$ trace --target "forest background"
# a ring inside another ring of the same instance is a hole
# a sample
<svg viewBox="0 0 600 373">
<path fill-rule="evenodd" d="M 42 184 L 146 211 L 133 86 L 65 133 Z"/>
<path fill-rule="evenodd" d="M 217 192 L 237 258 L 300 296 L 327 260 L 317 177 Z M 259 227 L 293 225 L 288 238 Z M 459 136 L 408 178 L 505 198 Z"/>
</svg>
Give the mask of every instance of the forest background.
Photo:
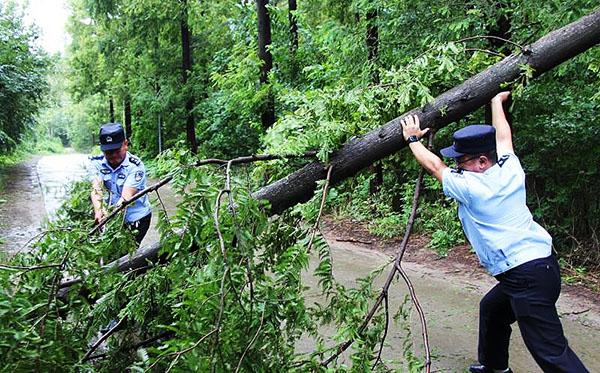
<svg viewBox="0 0 600 373">
<path fill-rule="evenodd" d="M 424 105 L 441 93 L 542 36 L 597 9 L 596 1 L 471 0 L 462 2 L 383 0 L 230 1 L 72 0 L 68 30 L 73 40 L 64 56 L 50 56 L 33 45 L 37 31 L 24 26 L 22 11 L 10 1 L 0 5 L 0 162 L 7 163 L 17 155 L 42 149 L 55 151 L 66 145 L 87 153 L 96 146 L 99 123 L 122 121 L 131 141 L 131 150 L 147 162 L 158 177 L 177 170 L 177 185 L 187 192 L 177 217 L 164 225 L 165 232 L 184 227 L 188 232 L 178 245 L 165 237 L 163 244 L 170 255 L 191 246 L 206 247 L 206 254 L 198 260 L 209 269 L 212 262 L 209 246 L 221 246 L 212 222 L 213 202 L 200 205 L 195 199 L 215 201 L 223 175 L 186 168 L 190 160 L 216 157 L 227 159 L 249 154 L 298 155 L 314 150 L 323 162 L 348 139 L 372 130 L 412 108 Z M 597 115 L 600 104 L 600 51 L 597 46 L 530 82 L 532 72 L 523 67 L 522 77 L 506 86 L 514 92 L 511 112 L 516 150 L 527 174 L 528 204 L 535 217 L 550 232 L 562 264 L 582 275 L 597 275 L 600 269 L 600 148 Z M 189 294 L 194 286 L 172 276 L 186 264 L 176 261 L 152 276 L 147 275 L 126 286 L 123 279 L 93 279 L 96 288 L 110 290 L 112 299 L 95 308 L 72 298 L 67 304 L 83 313 L 107 313 L 86 326 L 86 334 L 110 320 L 110 313 L 136 320 L 149 335 L 171 328 L 175 334 L 164 351 L 153 351 L 142 360 L 123 356 L 126 347 L 116 349 L 119 364 L 143 366 L 161 362 L 165 352 L 179 351 L 210 331 L 204 324 L 183 332 L 183 311 L 164 311 L 175 304 L 191 313 L 183 296 L 201 298 L 207 294 Z M 407 223 L 418 166 L 409 152 L 398 152 L 329 190 L 325 206 L 330 212 L 362 221 L 373 234 L 388 238 L 402 234 Z M 289 264 L 292 253 L 306 255 L 306 231 L 296 232 L 297 227 L 316 218 L 319 202 L 317 197 L 274 224 L 263 216 L 246 229 L 261 243 L 261 275 L 287 263 L 282 277 L 295 283 L 293 271 L 302 268 L 302 263 Z M 432 238 L 428 245 L 442 255 L 464 240 L 452 201 L 444 198 L 439 182 L 426 176 L 416 229 Z M 58 343 L 81 333 L 81 325 L 74 323 L 68 327 L 44 314 L 42 323 L 65 329 L 53 337 L 35 328 L 20 336 L 7 360 L 17 361 L 21 353 L 39 358 L 41 342 L 53 343 L 54 355 L 48 365 L 78 362 L 86 340 L 81 338 L 68 349 Z M 292 172 L 302 161 L 279 160 L 252 165 L 239 174 L 240 218 L 261 214 L 259 206 L 249 200 L 249 193 Z M 288 314 L 306 311 L 299 291 L 291 304 L 273 313 L 273 333 L 279 317 L 299 322 L 286 338 L 275 338 L 279 358 L 270 362 L 282 368 L 294 361 L 293 341 L 299 330 L 313 330 L 305 316 Z M 368 292 L 353 294 L 334 285 L 326 265 L 322 265 L 323 291 L 338 300 L 339 314 L 329 314 L 320 308 L 310 315 L 325 320 L 343 319 L 342 311 L 368 302 Z M 165 289 L 161 306 L 149 315 L 125 300 L 114 287 L 134 293 L 144 286 L 143 281 L 155 281 L 153 286 Z M 75 242 L 81 237 L 58 230 L 41 242 L 41 255 L 18 259 L 30 264 L 60 258 L 65 249 L 55 242 Z M 453 131 L 467 124 L 487 121 L 486 107 L 437 132 L 434 144 L 449 145 Z M 76 259 L 72 269 L 76 274 L 102 250 L 116 251 L 105 241 Z M 214 360 L 214 351 L 209 348 L 179 362 L 195 368 Z M 261 354 L 268 343 L 265 315 L 269 309 L 264 301 L 253 328 L 265 328 Z M 25 320 L 49 295 L 35 293 L 22 315 Z M 372 339 L 367 338 L 355 363 L 372 361 Z M 84 203 L 64 212 L 67 218 L 90 219 Z M 231 343 L 231 351 L 244 350 L 249 340 L 222 333 Z M 276 241 L 292 251 L 266 258 L 267 248 Z M 228 220 L 222 229 L 234 237 L 245 224 Z M 216 302 L 210 318 L 235 317 Z M 234 285 L 239 278 L 222 275 L 234 270 L 220 261 L 221 279 Z M 48 284 L 48 275 L 31 274 L 32 284 Z M 235 360 L 221 357 L 216 369 L 231 370 L 226 362 Z M 347 334 L 357 331 L 348 320 Z M 325 247 L 320 245 L 321 259 L 326 261 Z M 272 290 L 264 299 L 277 297 L 277 290 Z M 206 284 L 203 275 L 196 273 L 198 283 Z M 276 231 L 290 233 L 276 239 Z M 245 300 L 256 306 L 254 295 Z M 220 288 L 210 288 L 226 298 Z M 256 357 L 247 364 L 260 364 Z M 16 325 L 13 332 L 25 333 Z"/>
</svg>

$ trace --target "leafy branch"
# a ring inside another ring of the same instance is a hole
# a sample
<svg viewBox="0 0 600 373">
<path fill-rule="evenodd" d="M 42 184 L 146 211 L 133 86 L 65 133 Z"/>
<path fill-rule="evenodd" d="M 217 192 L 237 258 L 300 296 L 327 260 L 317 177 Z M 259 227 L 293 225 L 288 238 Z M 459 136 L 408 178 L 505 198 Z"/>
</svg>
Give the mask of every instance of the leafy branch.
<svg viewBox="0 0 600 373">
<path fill-rule="evenodd" d="M 358 336 L 362 335 L 366 330 L 370 322 L 383 303 L 386 319 L 383 337 L 380 343 L 380 347 L 377 358 L 373 366 L 374 368 L 380 361 L 383 347 L 388 330 L 389 322 L 389 315 L 388 302 L 389 290 L 396 274 L 399 273 L 405 281 L 411 294 L 411 298 L 417 309 L 421 320 L 422 330 L 426 354 L 426 360 L 425 365 L 428 373 L 430 370 L 431 361 L 427 329 L 424 314 L 421 307 L 411 282 L 401 266 L 402 259 L 407 247 L 416 216 L 419 198 L 422 186 L 424 174 L 423 168 L 421 168 L 419 174 L 414 193 L 411 212 L 406 228 L 404 236 L 394 261 L 394 265 L 388 276 L 379 296 L 359 327 L 356 334 Z M 352 345 L 356 338 L 349 339 L 344 343 L 338 346 L 336 351 L 328 358 L 321 362 L 321 366 L 326 366 L 338 357 Z M 430 131 L 429 140 L 429 147 L 431 147 L 433 135 Z"/>
</svg>

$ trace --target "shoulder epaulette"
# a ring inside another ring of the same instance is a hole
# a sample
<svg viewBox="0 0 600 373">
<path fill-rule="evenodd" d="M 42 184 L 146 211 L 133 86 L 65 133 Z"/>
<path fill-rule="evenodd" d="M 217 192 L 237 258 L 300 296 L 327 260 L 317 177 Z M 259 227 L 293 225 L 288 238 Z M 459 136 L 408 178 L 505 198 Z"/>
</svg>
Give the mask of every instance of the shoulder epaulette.
<svg viewBox="0 0 600 373">
<path fill-rule="evenodd" d="M 133 165 L 139 166 L 141 164 L 141 160 L 139 158 L 132 156 L 130 156 L 129 161 L 129 162 L 135 164 Z"/>
<path fill-rule="evenodd" d="M 457 168 L 459 169 L 451 169 L 452 174 L 453 173 L 460 174 L 462 175 L 464 170 L 461 168 Z"/>
<path fill-rule="evenodd" d="M 96 156 L 89 156 L 88 158 L 91 160 L 102 160 L 104 156 L 102 155 L 98 155 Z"/>
<path fill-rule="evenodd" d="M 498 162 L 499 167 L 502 167 L 504 163 L 508 160 L 509 156 L 507 153 L 506 155 L 503 155 L 500 159 L 499 158 L 497 164 Z"/>
</svg>

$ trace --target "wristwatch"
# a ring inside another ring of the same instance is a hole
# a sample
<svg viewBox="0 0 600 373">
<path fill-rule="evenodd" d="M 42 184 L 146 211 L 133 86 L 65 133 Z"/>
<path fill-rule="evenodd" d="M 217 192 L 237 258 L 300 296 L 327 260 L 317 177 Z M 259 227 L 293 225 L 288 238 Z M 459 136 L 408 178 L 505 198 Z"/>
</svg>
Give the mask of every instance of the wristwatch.
<svg viewBox="0 0 600 373">
<path fill-rule="evenodd" d="M 406 140 L 408 144 L 415 142 L 416 142 L 420 141 L 420 137 L 419 139 L 416 135 L 412 135 L 408 137 L 407 140 Z"/>
</svg>

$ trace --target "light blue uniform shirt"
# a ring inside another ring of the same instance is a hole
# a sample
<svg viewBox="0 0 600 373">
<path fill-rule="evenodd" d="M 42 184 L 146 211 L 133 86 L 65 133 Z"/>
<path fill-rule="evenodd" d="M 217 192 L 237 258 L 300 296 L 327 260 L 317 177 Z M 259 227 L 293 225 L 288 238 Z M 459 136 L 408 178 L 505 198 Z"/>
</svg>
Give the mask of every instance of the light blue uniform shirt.
<svg viewBox="0 0 600 373">
<path fill-rule="evenodd" d="M 548 257 L 551 253 L 552 239 L 548 232 L 535 222 L 526 204 L 525 175 L 517 156 L 510 152 L 501 156 L 496 164 L 482 173 L 455 170 L 448 168 L 443 171 L 442 180 L 443 190 L 446 195 L 457 200 L 459 205 L 458 215 L 466 236 L 475 250 L 482 265 L 494 276 L 534 259 Z"/>
<path fill-rule="evenodd" d="M 105 196 L 105 203 L 112 205 L 116 204 L 120 198 L 124 187 L 131 187 L 135 188 L 139 191 L 146 188 L 146 174 L 143 162 L 138 158 L 127 152 L 125 159 L 116 169 L 112 168 L 104 156 L 90 157 L 91 165 L 90 179 L 99 178 L 103 181 L 105 188 L 109 191 L 108 196 Z M 151 207 L 149 201 L 148 196 L 144 195 L 126 208 L 125 219 L 126 223 L 132 223 L 148 215 L 151 211 Z"/>
</svg>

